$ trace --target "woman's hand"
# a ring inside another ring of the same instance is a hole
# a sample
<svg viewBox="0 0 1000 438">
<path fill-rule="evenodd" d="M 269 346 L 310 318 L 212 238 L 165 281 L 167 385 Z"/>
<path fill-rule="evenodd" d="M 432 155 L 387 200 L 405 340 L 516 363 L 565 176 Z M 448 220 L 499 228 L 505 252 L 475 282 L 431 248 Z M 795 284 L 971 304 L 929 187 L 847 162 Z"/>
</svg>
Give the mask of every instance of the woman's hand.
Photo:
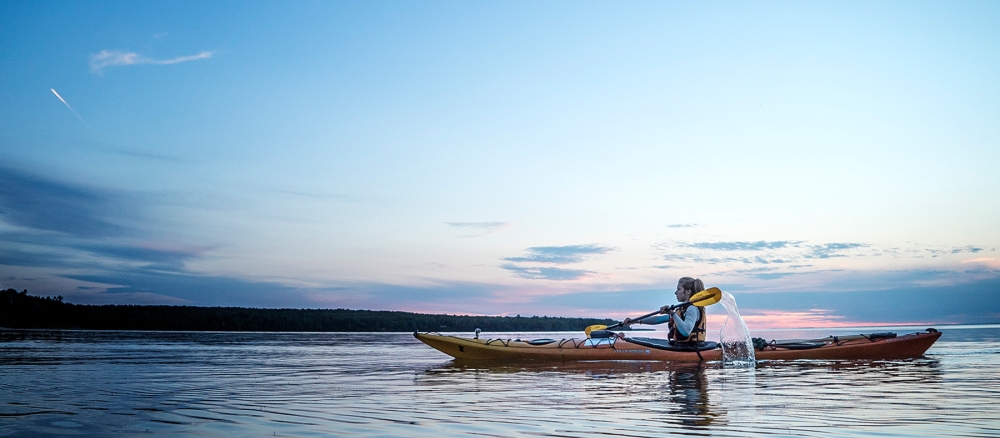
<svg viewBox="0 0 1000 438">
<path fill-rule="evenodd" d="M 624 326 L 628 326 L 632 324 L 634 322 L 630 319 L 632 318 L 626 318 L 622 321 L 622 325 Z"/>
<path fill-rule="evenodd" d="M 673 313 L 673 309 L 671 305 L 666 305 L 660 308 L 660 313 L 663 314 Z"/>
</svg>

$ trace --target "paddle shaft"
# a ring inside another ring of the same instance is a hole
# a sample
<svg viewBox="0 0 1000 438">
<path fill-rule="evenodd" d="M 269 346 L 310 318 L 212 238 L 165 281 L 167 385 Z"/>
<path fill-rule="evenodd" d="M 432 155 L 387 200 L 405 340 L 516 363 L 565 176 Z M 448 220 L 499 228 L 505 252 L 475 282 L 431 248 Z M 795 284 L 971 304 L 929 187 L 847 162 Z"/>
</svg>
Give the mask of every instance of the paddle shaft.
<svg viewBox="0 0 1000 438">
<path fill-rule="evenodd" d="M 668 311 L 683 307 L 689 306 L 693 304 L 703 307 L 717 303 L 721 300 L 723 292 L 718 287 L 714 287 L 699 292 L 692 295 L 688 301 L 668 307 Z M 589 338 L 592 330 L 606 330 L 623 326 L 624 322 L 620 322 L 611 326 L 595 325 L 590 326 L 585 329 Z M 663 307 L 661 309 L 647 314 L 634 319 L 634 321 L 639 321 L 648 317 L 663 313 Z"/>
<path fill-rule="evenodd" d="M 631 321 L 639 321 L 648 317 L 654 316 L 663 313 L 659 310 L 652 312 L 633 319 Z M 670 306 L 670 310 L 676 309 L 685 306 L 689 306 L 693 303 L 689 302 L 685 302 L 677 305 Z M 618 323 L 608 327 L 604 330 L 620 327 L 624 325 L 622 321 Z"/>
</svg>

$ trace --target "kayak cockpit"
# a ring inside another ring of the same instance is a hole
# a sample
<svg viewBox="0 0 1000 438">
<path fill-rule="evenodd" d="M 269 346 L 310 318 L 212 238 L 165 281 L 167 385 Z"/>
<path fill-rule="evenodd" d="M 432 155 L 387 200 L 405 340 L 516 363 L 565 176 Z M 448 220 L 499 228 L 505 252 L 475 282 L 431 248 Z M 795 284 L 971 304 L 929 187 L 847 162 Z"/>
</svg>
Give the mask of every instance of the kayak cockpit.
<svg viewBox="0 0 1000 438">
<path fill-rule="evenodd" d="M 666 339 L 662 339 L 642 337 L 626 337 L 626 341 L 636 344 L 653 348 L 671 351 L 686 352 L 694 352 L 712 350 L 720 348 L 720 344 L 716 342 L 710 341 L 701 342 L 693 344 L 676 343 Z"/>
</svg>

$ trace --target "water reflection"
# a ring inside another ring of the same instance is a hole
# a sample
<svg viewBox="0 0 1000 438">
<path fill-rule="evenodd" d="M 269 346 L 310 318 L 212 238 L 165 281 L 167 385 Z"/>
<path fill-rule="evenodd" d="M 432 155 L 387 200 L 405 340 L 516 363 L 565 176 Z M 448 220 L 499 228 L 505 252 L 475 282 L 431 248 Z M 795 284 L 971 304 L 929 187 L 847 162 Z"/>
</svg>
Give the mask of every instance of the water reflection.
<svg viewBox="0 0 1000 438">
<path fill-rule="evenodd" d="M 804 379 L 813 379 L 817 376 L 834 376 L 843 381 L 850 381 L 856 385 L 880 385 L 888 382 L 901 383 L 937 384 L 942 382 L 944 377 L 940 361 L 933 358 L 924 357 L 912 359 L 886 360 L 812 360 L 778 361 L 757 361 L 757 375 L 765 379 L 769 376 L 777 375 L 798 377 Z"/>
<path fill-rule="evenodd" d="M 518 361 L 494 361 L 453 359 L 441 366 L 436 366 L 426 369 L 427 373 L 450 373 L 476 371 L 496 373 L 539 372 L 551 372 L 571 374 L 582 374 L 594 377 L 605 377 L 626 374 L 642 374 L 668 372 L 690 368 L 693 364 L 684 364 L 656 361 Z M 710 366 L 714 363 L 708 363 L 697 367 Z"/>
<path fill-rule="evenodd" d="M 1000 400 L 1000 344 L 990 341 L 938 342 L 924 359 L 882 361 L 764 361 L 749 369 L 726 368 L 719 362 L 680 364 L 657 362 L 489 362 L 453 360 L 403 334 L 74 332 L 0 331 L 0 436 L 119 436 L 149 433 L 201 436 L 459 436 L 753 436 L 758 435 L 811 436 L 835 434 L 862 436 L 997 436 L 1000 432 L 996 400 Z"/>
<path fill-rule="evenodd" d="M 711 411 L 709 400 L 709 388 L 708 381 L 704 367 L 697 365 L 686 367 L 679 367 L 668 374 L 670 399 L 676 407 L 669 412 L 681 421 L 681 425 L 703 427 L 711 425 L 718 415 Z"/>
<path fill-rule="evenodd" d="M 497 362 L 454 359 L 441 366 L 432 367 L 425 370 L 426 380 L 418 378 L 415 382 L 422 385 L 434 385 L 442 380 L 453 383 L 462 376 L 481 381 L 496 377 L 508 377 L 510 382 L 522 379 L 535 380 L 548 374 L 548 380 L 560 380 L 577 376 L 597 381 L 600 386 L 590 401 L 619 406 L 631 404 L 653 402 L 659 407 L 656 420 L 689 428 L 703 428 L 711 425 L 722 415 L 714 411 L 710 399 L 710 384 L 706 370 L 721 370 L 721 362 L 685 364 L 661 362 L 623 361 L 615 362 L 603 361 L 549 362 L 527 361 L 503 361 Z"/>
</svg>

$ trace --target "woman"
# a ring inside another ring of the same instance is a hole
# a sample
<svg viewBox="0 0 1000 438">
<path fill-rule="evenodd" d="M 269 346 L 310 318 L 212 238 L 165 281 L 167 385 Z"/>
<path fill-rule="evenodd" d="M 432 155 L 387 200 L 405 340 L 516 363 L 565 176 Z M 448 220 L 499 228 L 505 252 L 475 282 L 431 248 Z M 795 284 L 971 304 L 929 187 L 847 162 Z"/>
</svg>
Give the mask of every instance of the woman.
<svg viewBox="0 0 1000 438">
<path fill-rule="evenodd" d="M 661 308 L 662 315 L 654 316 L 634 321 L 628 318 L 623 321 L 623 325 L 637 324 L 659 324 L 667 322 L 669 328 L 668 339 L 678 343 L 693 343 L 704 342 L 706 337 L 706 313 L 704 307 L 692 306 L 684 306 L 673 309 L 668 305 Z M 699 279 L 687 277 L 679 279 L 675 296 L 679 302 L 686 302 L 696 293 L 705 290 L 703 282 Z"/>
</svg>

